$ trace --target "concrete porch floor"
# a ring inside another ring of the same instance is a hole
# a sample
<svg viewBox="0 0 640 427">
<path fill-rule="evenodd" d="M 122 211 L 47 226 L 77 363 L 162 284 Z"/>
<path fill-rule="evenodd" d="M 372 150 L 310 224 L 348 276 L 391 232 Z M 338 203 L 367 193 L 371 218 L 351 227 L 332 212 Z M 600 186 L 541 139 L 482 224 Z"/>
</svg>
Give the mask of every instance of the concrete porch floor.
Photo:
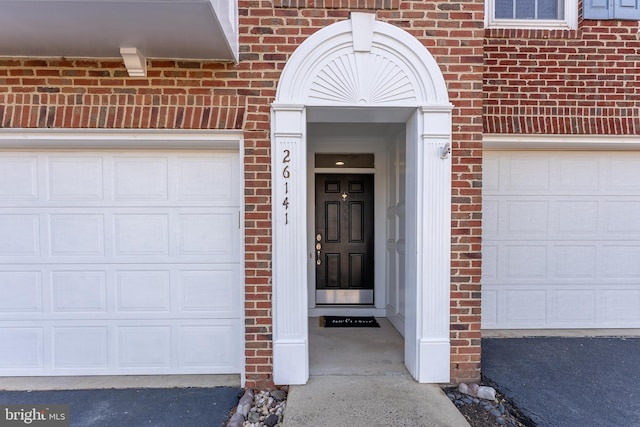
<svg viewBox="0 0 640 427">
<path fill-rule="evenodd" d="M 380 328 L 324 328 L 319 325 L 319 318 L 309 318 L 309 336 L 310 376 L 337 375 L 409 375 L 404 363 L 404 339 L 386 318 L 377 318 Z"/>
</svg>

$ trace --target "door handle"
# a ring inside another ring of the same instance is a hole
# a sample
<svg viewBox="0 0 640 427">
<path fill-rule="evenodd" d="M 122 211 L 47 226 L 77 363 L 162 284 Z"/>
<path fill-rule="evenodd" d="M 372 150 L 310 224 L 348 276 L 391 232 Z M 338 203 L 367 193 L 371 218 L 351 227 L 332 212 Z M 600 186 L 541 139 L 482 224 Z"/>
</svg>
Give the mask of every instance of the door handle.
<svg viewBox="0 0 640 427">
<path fill-rule="evenodd" d="M 322 262 L 321 257 L 321 244 L 318 242 L 316 245 L 316 263 L 317 265 L 321 265 Z"/>
<path fill-rule="evenodd" d="M 322 246 L 321 244 L 322 236 L 320 233 L 316 234 L 316 264 L 320 266 L 322 262 L 321 257 L 321 250 Z"/>
</svg>

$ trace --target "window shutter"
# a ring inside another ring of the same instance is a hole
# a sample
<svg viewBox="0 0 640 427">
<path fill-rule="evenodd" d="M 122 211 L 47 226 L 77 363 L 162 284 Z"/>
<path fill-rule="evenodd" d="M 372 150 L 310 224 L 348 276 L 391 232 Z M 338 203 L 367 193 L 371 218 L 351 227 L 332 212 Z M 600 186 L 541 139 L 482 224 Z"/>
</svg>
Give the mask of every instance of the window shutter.
<svg viewBox="0 0 640 427">
<path fill-rule="evenodd" d="M 589 19 L 600 20 L 612 18 L 612 14 L 609 6 L 609 0 L 583 0 L 583 19 Z M 622 0 L 616 0 L 619 1 L 624 1 Z"/>
<path fill-rule="evenodd" d="M 640 20 L 640 0 L 615 0 L 614 13 L 614 18 L 624 20 Z"/>
<path fill-rule="evenodd" d="M 605 20 L 608 19 L 633 20 L 640 20 L 640 0 L 583 0 L 583 19 Z"/>
</svg>

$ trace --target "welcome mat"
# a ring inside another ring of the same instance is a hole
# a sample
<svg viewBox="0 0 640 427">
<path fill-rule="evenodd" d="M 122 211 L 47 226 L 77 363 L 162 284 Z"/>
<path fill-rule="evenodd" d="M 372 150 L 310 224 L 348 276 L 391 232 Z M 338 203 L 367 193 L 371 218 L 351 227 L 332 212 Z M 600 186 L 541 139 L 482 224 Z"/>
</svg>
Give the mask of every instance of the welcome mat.
<svg viewBox="0 0 640 427">
<path fill-rule="evenodd" d="M 373 316 L 369 317 L 349 316 L 320 316 L 320 327 L 374 327 L 378 328 L 381 326 L 379 324 Z"/>
</svg>

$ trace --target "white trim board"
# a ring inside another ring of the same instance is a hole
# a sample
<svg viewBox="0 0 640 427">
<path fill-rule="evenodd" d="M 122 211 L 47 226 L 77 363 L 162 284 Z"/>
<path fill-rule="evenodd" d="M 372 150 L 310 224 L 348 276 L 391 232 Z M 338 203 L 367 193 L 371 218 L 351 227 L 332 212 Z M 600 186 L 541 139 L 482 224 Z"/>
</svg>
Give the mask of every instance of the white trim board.
<svg viewBox="0 0 640 427">
<path fill-rule="evenodd" d="M 13 128 L 11 129 L 0 129 L 0 149 L 39 149 L 78 148 L 89 149 L 93 148 L 106 149 L 239 149 L 243 146 L 243 130 L 174 130 L 154 129 L 150 130 L 110 129 L 35 129 Z"/>
<path fill-rule="evenodd" d="M 640 136 L 634 135 L 556 135 L 544 134 L 536 135 L 514 134 L 485 134 L 483 137 L 483 149 L 488 150 L 597 150 L 640 150 Z"/>
</svg>

